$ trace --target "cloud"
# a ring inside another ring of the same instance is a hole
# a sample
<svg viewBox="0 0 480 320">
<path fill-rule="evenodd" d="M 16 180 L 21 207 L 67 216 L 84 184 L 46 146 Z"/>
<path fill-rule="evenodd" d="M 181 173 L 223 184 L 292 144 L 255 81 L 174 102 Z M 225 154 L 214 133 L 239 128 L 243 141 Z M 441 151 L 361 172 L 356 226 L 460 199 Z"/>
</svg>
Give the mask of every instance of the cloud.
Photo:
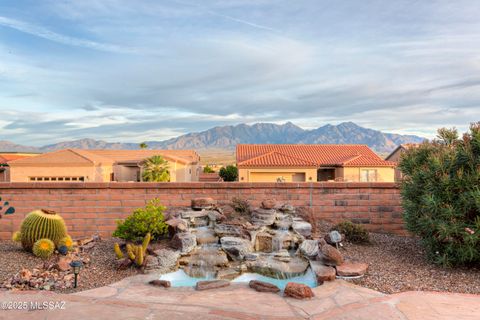
<svg viewBox="0 0 480 320">
<path fill-rule="evenodd" d="M 119 53 L 133 53 L 138 51 L 132 48 L 128 48 L 111 44 L 97 42 L 89 40 L 77 38 L 60 34 L 49 30 L 43 27 L 34 25 L 18 20 L 0 16 L 0 26 L 11 28 L 21 32 L 52 41 L 70 46 L 74 46 L 103 51 Z"/>
</svg>

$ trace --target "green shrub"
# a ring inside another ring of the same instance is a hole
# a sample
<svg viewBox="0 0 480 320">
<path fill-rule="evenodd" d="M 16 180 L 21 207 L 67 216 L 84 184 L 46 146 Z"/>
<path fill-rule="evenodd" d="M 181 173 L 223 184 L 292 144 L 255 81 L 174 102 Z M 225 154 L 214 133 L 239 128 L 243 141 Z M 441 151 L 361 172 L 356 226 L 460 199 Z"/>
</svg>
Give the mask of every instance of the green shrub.
<svg viewBox="0 0 480 320">
<path fill-rule="evenodd" d="M 340 233 L 345 235 L 346 240 L 352 243 L 370 243 L 369 232 L 361 225 L 353 223 L 350 221 L 343 221 L 332 228 L 332 230 L 336 230 Z"/>
<path fill-rule="evenodd" d="M 231 206 L 236 212 L 243 213 L 249 213 L 250 211 L 250 204 L 248 201 L 248 200 L 237 197 L 233 197 L 231 201 Z"/>
<path fill-rule="evenodd" d="M 206 165 L 203 169 L 203 173 L 215 173 L 215 171 L 208 165 Z"/>
<path fill-rule="evenodd" d="M 470 131 L 459 140 L 456 130 L 439 129 L 437 139 L 431 142 L 425 142 L 417 148 L 412 148 L 403 154 L 399 166 L 404 176 L 401 188 L 404 217 L 407 229 L 421 238 L 430 259 L 434 262 L 445 266 L 478 264 L 480 260 L 480 122 L 470 126 Z"/>
<path fill-rule="evenodd" d="M 225 181 L 229 182 L 236 181 L 238 177 L 238 169 L 236 166 L 232 165 L 227 165 L 229 166 L 223 167 L 221 168 L 219 172 L 220 177 Z"/>
<path fill-rule="evenodd" d="M 138 240 L 144 238 L 149 232 L 153 240 L 154 239 L 159 239 L 168 233 L 168 225 L 165 224 L 163 212 L 164 212 L 166 208 L 160 204 L 159 199 L 154 199 L 147 203 L 146 208 L 138 208 L 129 216 L 123 221 L 117 221 L 117 229 L 114 231 L 113 236 L 127 240 L 132 241 Z"/>
</svg>

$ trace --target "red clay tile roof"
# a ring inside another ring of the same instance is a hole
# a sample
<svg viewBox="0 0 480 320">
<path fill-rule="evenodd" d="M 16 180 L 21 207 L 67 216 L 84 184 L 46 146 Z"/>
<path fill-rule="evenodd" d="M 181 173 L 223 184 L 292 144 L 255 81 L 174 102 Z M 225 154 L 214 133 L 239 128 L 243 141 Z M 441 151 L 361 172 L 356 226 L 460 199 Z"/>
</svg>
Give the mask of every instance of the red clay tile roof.
<svg viewBox="0 0 480 320">
<path fill-rule="evenodd" d="M 7 153 L 3 153 L 1 154 L 0 155 L 0 164 L 5 164 L 11 161 L 19 160 L 20 159 L 29 158 L 34 157 L 39 155 L 37 154 L 23 154 Z"/>
<path fill-rule="evenodd" d="M 349 166 L 353 167 L 362 166 L 395 166 L 394 162 L 387 161 L 383 160 L 366 145 L 339 145 L 335 144 L 329 145 L 292 145 L 276 144 L 255 145 L 239 144 L 236 149 L 237 163 L 238 167 L 297 167 L 301 166 L 306 167 L 314 166 L 317 167 L 340 166 Z"/>
</svg>

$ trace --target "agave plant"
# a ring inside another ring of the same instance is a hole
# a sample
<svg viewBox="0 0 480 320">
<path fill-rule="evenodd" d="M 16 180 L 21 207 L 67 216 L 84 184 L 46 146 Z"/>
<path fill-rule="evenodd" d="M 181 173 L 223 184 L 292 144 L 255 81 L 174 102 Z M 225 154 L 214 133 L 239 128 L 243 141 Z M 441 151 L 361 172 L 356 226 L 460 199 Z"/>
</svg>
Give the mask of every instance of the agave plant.
<svg viewBox="0 0 480 320">
<path fill-rule="evenodd" d="M 156 155 L 150 158 L 146 159 L 143 166 L 143 171 L 142 175 L 143 181 L 154 182 L 166 182 L 170 181 L 170 174 L 168 168 L 168 162 L 162 156 Z"/>
</svg>

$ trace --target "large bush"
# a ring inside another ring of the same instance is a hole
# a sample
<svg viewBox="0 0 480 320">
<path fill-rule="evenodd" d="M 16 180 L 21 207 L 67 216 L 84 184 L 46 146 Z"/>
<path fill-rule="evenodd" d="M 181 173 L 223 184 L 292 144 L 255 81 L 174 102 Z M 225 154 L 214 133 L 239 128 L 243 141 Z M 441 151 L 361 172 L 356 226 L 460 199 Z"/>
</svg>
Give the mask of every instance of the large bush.
<svg viewBox="0 0 480 320">
<path fill-rule="evenodd" d="M 331 230 L 336 230 L 340 233 L 345 235 L 346 240 L 352 243 L 358 243 L 363 244 L 370 243 L 370 239 L 369 232 L 362 225 L 353 223 L 347 220 L 341 222 L 333 227 Z"/>
<path fill-rule="evenodd" d="M 159 199 L 154 199 L 147 203 L 146 208 L 137 208 L 132 214 L 122 221 L 117 221 L 117 227 L 112 236 L 131 241 L 142 239 L 149 233 L 150 233 L 152 239 L 159 239 L 168 233 L 168 225 L 165 224 L 163 212 L 164 212 L 166 208 L 160 204 Z"/>
<path fill-rule="evenodd" d="M 471 125 L 469 132 L 459 139 L 456 130 L 439 129 L 438 138 L 432 142 L 425 142 L 417 148 L 411 148 L 402 156 L 399 167 L 404 175 L 404 179 L 402 183 L 402 192 L 404 215 L 407 229 L 421 238 L 430 258 L 436 263 L 446 266 L 459 265 L 471 265 L 480 263 L 480 122 Z"/>
<path fill-rule="evenodd" d="M 232 165 L 227 165 L 229 166 L 223 167 L 221 168 L 219 172 L 220 177 L 225 181 L 232 182 L 232 181 L 236 181 L 238 177 L 238 169 L 236 166 Z"/>
</svg>

